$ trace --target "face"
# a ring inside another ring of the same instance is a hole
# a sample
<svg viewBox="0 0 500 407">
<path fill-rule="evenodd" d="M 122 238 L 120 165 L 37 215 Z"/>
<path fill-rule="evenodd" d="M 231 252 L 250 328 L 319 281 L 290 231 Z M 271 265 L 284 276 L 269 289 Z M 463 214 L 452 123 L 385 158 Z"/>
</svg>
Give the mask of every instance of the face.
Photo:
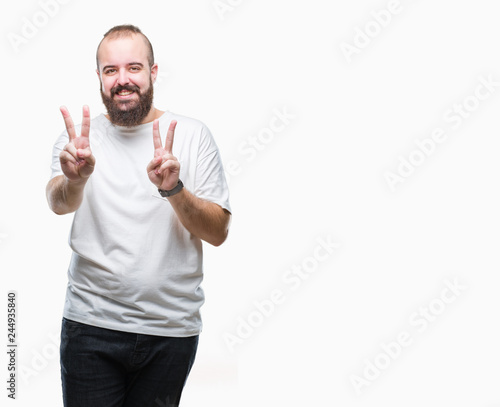
<svg viewBox="0 0 500 407">
<path fill-rule="evenodd" d="M 106 38 L 101 44 L 98 52 L 99 68 L 98 73 L 101 85 L 101 97 L 107 109 L 110 120 L 114 124 L 128 127 L 147 122 L 153 106 L 153 84 L 156 78 L 158 68 L 156 64 L 150 68 L 148 61 L 148 48 L 142 36 L 133 33 L 133 35 L 121 38 Z"/>
</svg>

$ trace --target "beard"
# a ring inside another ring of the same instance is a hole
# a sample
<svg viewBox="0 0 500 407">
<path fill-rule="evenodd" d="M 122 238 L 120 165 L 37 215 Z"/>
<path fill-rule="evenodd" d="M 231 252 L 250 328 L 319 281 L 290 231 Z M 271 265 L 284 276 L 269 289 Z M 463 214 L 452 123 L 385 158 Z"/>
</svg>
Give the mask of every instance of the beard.
<svg viewBox="0 0 500 407">
<path fill-rule="evenodd" d="M 102 100 L 107 110 L 111 122 L 116 125 L 130 127 L 141 124 L 151 110 L 153 102 L 154 87 L 151 78 L 149 87 L 144 93 L 140 93 L 139 87 L 135 85 L 116 86 L 110 90 L 111 97 L 107 97 L 102 90 L 102 84 L 100 90 Z M 126 90 L 134 92 L 139 95 L 139 100 L 115 100 L 113 96 L 124 90 Z"/>
</svg>

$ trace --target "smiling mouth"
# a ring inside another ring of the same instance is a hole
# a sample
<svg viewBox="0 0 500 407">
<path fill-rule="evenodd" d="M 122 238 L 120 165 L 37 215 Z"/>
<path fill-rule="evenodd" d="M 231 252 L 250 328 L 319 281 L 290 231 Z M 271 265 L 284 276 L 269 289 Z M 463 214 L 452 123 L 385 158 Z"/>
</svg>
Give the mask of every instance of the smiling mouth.
<svg viewBox="0 0 500 407">
<path fill-rule="evenodd" d="M 131 99 L 132 98 L 134 93 L 140 94 L 139 93 L 139 88 L 136 86 L 128 85 L 130 86 L 118 86 L 115 88 L 111 89 L 112 96 L 114 96 L 118 99 L 125 100 Z"/>
<path fill-rule="evenodd" d="M 128 90 L 122 90 L 122 91 L 116 93 L 118 96 L 122 97 L 126 97 L 131 95 L 135 92 L 134 91 Z"/>
</svg>

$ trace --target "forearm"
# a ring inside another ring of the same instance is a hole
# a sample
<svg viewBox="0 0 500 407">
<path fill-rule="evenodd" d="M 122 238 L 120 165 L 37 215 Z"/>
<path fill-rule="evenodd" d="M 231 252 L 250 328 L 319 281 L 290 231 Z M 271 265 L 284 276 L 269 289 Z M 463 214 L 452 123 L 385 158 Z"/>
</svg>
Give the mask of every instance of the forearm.
<svg viewBox="0 0 500 407">
<path fill-rule="evenodd" d="M 182 224 L 189 232 L 203 240 L 215 246 L 221 245 L 227 238 L 231 214 L 229 212 L 218 205 L 214 203 L 206 201 L 195 196 L 184 188 L 179 193 L 167 198 L 172 206 Z"/>
<path fill-rule="evenodd" d="M 84 188 L 86 183 L 86 179 L 81 181 L 69 181 L 67 177 L 63 175 L 59 175 L 48 182 L 46 189 L 46 194 L 49 206 L 52 211 L 57 214 L 60 215 L 71 213 L 76 211 L 80 206 L 83 199 Z"/>
</svg>

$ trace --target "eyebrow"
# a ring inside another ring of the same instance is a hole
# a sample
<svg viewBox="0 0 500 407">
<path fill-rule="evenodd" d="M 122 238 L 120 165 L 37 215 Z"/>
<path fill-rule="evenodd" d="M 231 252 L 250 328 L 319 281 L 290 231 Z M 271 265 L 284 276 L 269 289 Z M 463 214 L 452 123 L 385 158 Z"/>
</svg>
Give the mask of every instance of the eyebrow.
<svg viewBox="0 0 500 407">
<path fill-rule="evenodd" d="M 130 66 L 137 65 L 141 67 L 145 67 L 144 66 L 142 63 L 138 62 L 132 62 L 127 64 L 127 66 Z M 109 68 L 114 68 L 117 66 L 113 65 L 107 65 L 103 67 L 102 70 L 103 71 Z"/>
</svg>

